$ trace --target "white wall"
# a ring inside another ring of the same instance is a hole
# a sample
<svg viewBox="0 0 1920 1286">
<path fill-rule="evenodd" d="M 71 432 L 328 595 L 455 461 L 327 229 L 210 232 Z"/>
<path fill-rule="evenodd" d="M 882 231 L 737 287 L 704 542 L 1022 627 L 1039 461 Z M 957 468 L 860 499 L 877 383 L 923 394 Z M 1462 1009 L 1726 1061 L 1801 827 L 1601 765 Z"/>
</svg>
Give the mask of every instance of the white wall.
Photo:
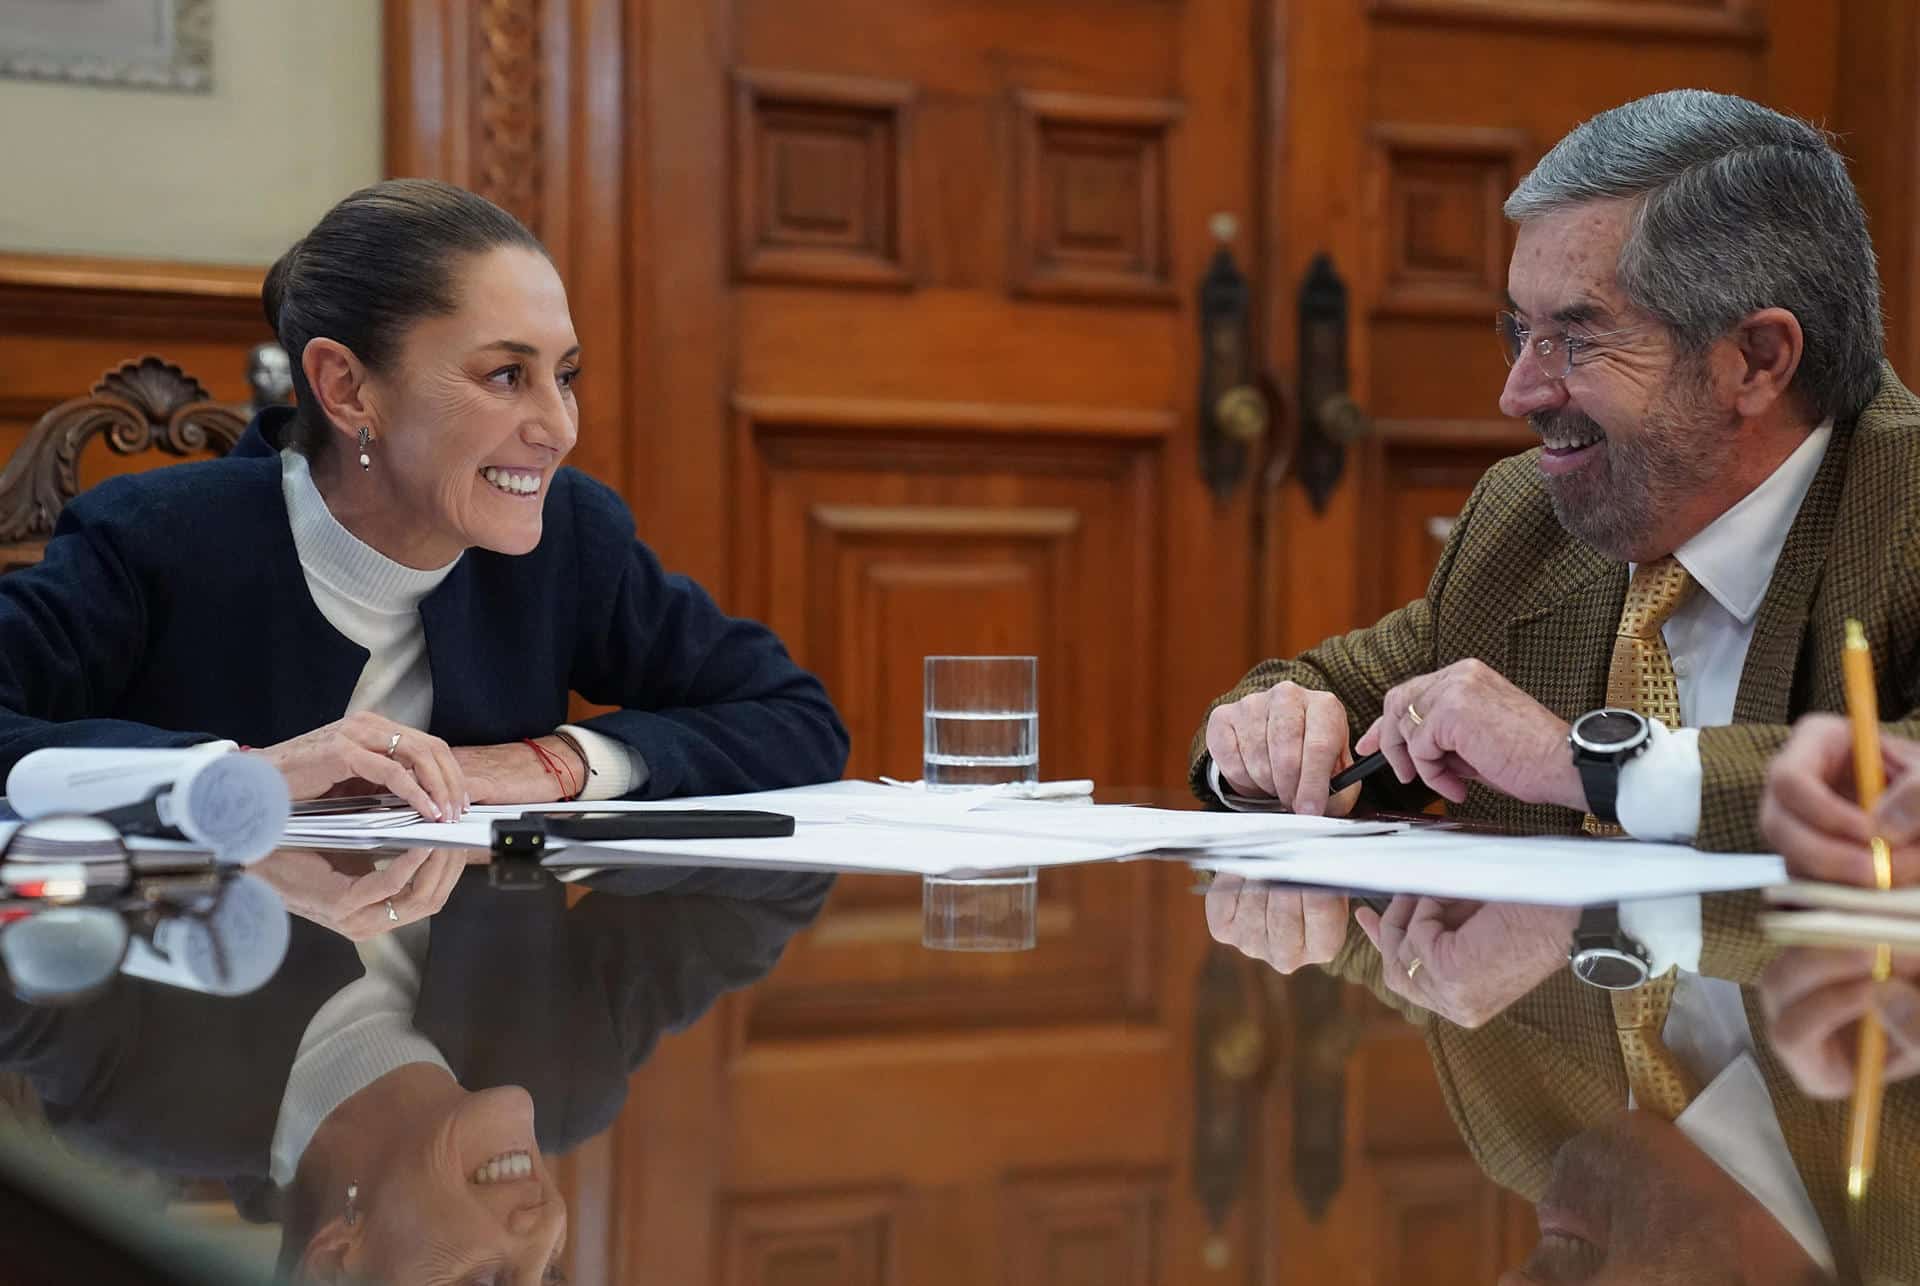
<svg viewBox="0 0 1920 1286">
<path fill-rule="evenodd" d="M 244 264 L 268 264 L 347 192 L 381 177 L 381 25 L 379 0 L 214 0 L 214 90 L 206 95 L 0 79 L 0 250 Z"/>
</svg>

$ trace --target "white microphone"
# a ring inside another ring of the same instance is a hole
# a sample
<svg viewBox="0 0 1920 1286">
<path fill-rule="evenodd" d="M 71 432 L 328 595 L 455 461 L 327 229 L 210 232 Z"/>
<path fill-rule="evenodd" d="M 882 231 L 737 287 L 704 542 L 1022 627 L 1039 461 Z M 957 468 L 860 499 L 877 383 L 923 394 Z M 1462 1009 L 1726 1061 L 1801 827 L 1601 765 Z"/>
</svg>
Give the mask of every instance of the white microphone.
<svg viewBox="0 0 1920 1286">
<path fill-rule="evenodd" d="M 289 917 L 279 893 L 257 876 L 241 873 L 227 879 L 209 915 L 169 914 L 155 927 L 152 946 L 138 936 L 131 939 L 121 972 L 155 982 L 221 996 L 243 995 L 259 989 L 273 977 L 287 953 L 290 937 Z"/>
<path fill-rule="evenodd" d="M 271 852 L 284 833 L 292 804 L 285 779 L 271 763 L 255 755 L 188 750 L 49 748 L 31 752 L 16 763 L 6 780 L 7 801 L 26 820 L 58 813 L 81 813 L 103 816 L 125 833 L 182 838 L 211 851 L 218 861 L 239 864 L 251 863 Z"/>
</svg>

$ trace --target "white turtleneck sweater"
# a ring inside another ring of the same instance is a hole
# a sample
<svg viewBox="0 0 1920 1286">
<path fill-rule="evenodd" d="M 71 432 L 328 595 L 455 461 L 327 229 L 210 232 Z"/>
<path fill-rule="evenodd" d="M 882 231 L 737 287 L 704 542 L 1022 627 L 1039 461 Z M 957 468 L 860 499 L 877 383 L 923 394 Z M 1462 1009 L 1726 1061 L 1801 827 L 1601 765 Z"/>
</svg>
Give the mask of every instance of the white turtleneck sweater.
<svg viewBox="0 0 1920 1286">
<path fill-rule="evenodd" d="M 304 454 L 290 448 L 281 451 L 283 489 L 295 546 L 311 596 L 324 617 L 342 636 L 367 649 L 369 656 L 344 713 L 370 711 L 410 727 L 427 728 L 432 714 L 433 685 L 419 605 L 457 565 L 458 559 L 438 569 L 418 570 L 398 563 L 358 539 L 334 517 L 314 483 Z M 644 761 L 620 741 L 575 725 L 559 727 L 587 759 L 588 779 L 578 798 L 589 801 L 617 798 L 644 784 L 648 774 Z"/>
</svg>

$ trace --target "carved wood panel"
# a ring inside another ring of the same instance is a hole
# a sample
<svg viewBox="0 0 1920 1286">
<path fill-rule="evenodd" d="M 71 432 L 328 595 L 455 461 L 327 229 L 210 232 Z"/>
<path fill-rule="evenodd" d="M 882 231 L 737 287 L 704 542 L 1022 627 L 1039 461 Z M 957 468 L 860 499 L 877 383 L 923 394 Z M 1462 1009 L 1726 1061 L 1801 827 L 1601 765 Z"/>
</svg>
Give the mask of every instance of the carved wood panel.
<svg viewBox="0 0 1920 1286">
<path fill-rule="evenodd" d="M 1005 1286 L 1045 1283 L 1049 1286 L 1154 1286 L 1166 1280 L 1162 1258 L 1165 1181 L 1158 1176 L 1108 1175 L 1020 1177 L 1008 1181 L 1003 1191 Z"/>
<path fill-rule="evenodd" d="M 920 776 L 923 656 L 940 653 L 1012 653 L 1038 656 L 1041 775 L 1117 782 L 1140 779 L 1140 755 L 1153 749 L 1145 706 L 1134 697 L 1150 680 L 1146 623 L 1160 592 L 1156 559 L 1158 447 L 1121 429 L 1102 433 L 1099 411 L 1084 412 L 1076 434 L 1015 435 L 1005 414 L 941 405 L 795 404 L 745 399 L 738 418 L 738 477 L 753 503 L 736 557 L 746 601 L 828 685 L 854 739 L 853 776 Z M 918 886 L 885 878 L 843 879 L 826 914 L 749 1005 L 745 1041 L 852 1031 L 955 1029 L 1143 1016 L 1150 1011 L 1156 946 L 1148 875 L 1093 881 L 1082 871 L 1047 871 L 1040 878 L 1038 950 L 994 959 L 922 951 Z"/>
<path fill-rule="evenodd" d="M 910 286 L 908 262 L 911 85 L 848 78 L 751 71 L 736 74 L 734 176 L 736 273 L 746 280 L 834 282 L 849 285 Z"/>
<path fill-rule="evenodd" d="M 1168 201 L 1168 138 L 1182 111 L 1178 103 L 1059 93 L 1020 92 L 1015 99 L 1017 181 L 1014 190 L 1014 232 L 1010 253 L 1015 291 L 1024 295 L 1170 302 L 1172 295 Z"/>
<path fill-rule="evenodd" d="M 1384 19 L 1439 24 L 1500 27 L 1506 30 L 1540 30 L 1618 36 L 1652 36 L 1675 40 L 1713 40 L 1744 44 L 1756 43 L 1765 38 L 1765 26 L 1755 0 L 1372 0 L 1373 13 Z"/>
<path fill-rule="evenodd" d="M 893 1286 L 906 1280 L 901 1274 L 896 1216 L 901 1197 L 894 1192 L 881 1191 L 831 1195 L 802 1194 L 741 1198 L 729 1203 L 723 1212 L 723 1286 Z"/>
<path fill-rule="evenodd" d="M 1490 315 L 1503 301 L 1511 232 L 1502 212 L 1502 202 L 1528 168 L 1532 147 L 1524 131 L 1392 124 L 1375 126 L 1372 132 L 1383 207 L 1381 220 L 1383 278 L 1375 304 L 1376 314 L 1478 318 Z"/>
<path fill-rule="evenodd" d="M 1507 421 L 1414 420 L 1377 422 L 1372 467 L 1366 480 L 1372 511 L 1379 515 L 1384 537 L 1380 547 L 1382 561 L 1373 608 L 1381 614 L 1423 595 L 1452 525 L 1484 472 L 1500 459 L 1533 446 L 1536 440 L 1527 426 Z"/>
</svg>

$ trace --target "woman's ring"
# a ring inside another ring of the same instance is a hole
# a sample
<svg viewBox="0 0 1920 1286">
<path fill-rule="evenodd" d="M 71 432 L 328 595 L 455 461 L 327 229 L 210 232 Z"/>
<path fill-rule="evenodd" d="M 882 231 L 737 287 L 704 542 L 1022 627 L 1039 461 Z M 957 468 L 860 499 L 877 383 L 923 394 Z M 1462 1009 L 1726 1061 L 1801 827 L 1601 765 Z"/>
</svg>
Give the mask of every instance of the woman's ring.
<svg viewBox="0 0 1920 1286">
<path fill-rule="evenodd" d="M 401 732 L 394 732 L 390 737 L 388 745 L 385 753 L 387 757 L 391 759 L 395 756 L 401 740 Z"/>
<path fill-rule="evenodd" d="M 1423 962 L 1420 958 L 1416 957 L 1406 967 L 1406 976 L 1410 982 L 1422 967 Z"/>
<path fill-rule="evenodd" d="M 391 899 L 386 899 L 386 906 L 389 922 L 397 922 L 399 918 L 396 910 Z"/>
<path fill-rule="evenodd" d="M 1410 700 L 1407 706 L 1407 716 L 1414 727 L 1420 727 L 1424 721 L 1422 717 L 1414 706 Z"/>
</svg>

